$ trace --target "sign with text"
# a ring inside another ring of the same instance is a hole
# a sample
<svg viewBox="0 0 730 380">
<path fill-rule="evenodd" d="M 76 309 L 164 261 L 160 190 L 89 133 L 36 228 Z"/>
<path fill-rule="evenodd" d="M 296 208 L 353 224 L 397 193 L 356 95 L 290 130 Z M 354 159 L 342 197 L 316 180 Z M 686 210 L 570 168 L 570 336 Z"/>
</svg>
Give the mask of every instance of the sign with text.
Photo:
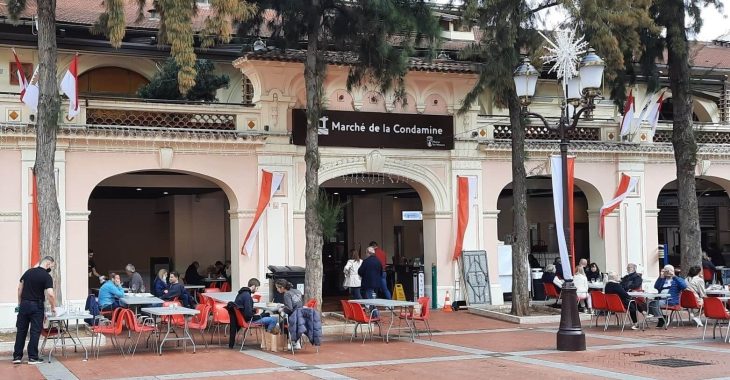
<svg viewBox="0 0 730 380">
<path fill-rule="evenodd" d="M 402 220 L 405 221 L 419 221 L 423 220 L 422 213 L 422 211 L 402 211 Z"/>
<path fill-rule="evenodd" d="M 452 150 L 454 143 L 454 136 L 453 116 L 363 112 L 341 111 L 323 111 L 318 127 L 319 145 L 324 146 L 375 148 L 419 149 L 434 150 Z M 306 112 L 302 109 L 293 109 L 292 116 L 293 143 L 297 145 L 305 145 L 306 125 Z"/>
</svg>

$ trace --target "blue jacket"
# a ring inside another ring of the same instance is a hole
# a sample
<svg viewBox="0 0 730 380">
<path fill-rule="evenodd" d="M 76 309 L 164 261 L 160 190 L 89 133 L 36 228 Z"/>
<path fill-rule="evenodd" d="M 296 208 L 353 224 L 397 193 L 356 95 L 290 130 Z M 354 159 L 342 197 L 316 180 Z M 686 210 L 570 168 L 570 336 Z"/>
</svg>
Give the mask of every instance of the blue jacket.
<svg viewBox="0 0 730 380">
<path fill-rule="evenodd" d="M 99 303 L 102 308 L 112 305 L 115 299 L 119 299 L 124 297 L 124 292 L 121 287 L 114 284 L 113 280 L 107 280 L 101 287 L 99 291 Z"/>
<path fill-rule="evenodd" d="M 298 341 L 301 337 L 301 335 L 306 335 L 311 344 L 317 346 L 321 346 L 322 330 L 321 321 L 319 313 L 315 309 L 305 308 L 296 308 L 288 318 L 288 322 L 290 338 L 293 341 Z M 376 259 L 376 262 L 380 265 L 380 261 Z"/>
<path fill-rule="evenodd" d="M 168 287 L 167 283 L 159 278 L 158 276 L 154 281 L 153 286 L 153 295 L 159 298 L 163 296 L 165 291 Z"/>
<path fill-rule="evenodd" d="M 358 270 L 358 274 L 362 278 L 361 285 L 362 289 L 381 289 L 382 269 L 382 265 L 375 255 L 371 255 L 363 261 Z"/>
<path fill-rule="evenodd" d="M 682 278 L 674 275 L 669 291 L 670 296 L 667 300 L 667 305 L 678 305 L 681 291 L 687 288 L 687 282 Z M 654 287 L 657 291 L 661 292 L 667 279 L 661 277 L 656 280 Z"/>
</svg>

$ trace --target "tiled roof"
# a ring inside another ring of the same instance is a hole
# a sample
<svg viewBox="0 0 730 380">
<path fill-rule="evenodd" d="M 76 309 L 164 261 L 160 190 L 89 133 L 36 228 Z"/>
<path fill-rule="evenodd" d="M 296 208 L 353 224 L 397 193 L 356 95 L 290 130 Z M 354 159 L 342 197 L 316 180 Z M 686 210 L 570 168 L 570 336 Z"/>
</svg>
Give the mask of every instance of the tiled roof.
<svg viewBox="0 0 730 380">
<path fill-rule="evenodd" d="M 94 24 L 105 9 L 102 0 L 58 0 L 56 7 L 56 21 L 59 23 L 65 23 L 85 25 L 90 25 Z M 137 22 L 137 12 L 138 10 L 136 1 L 130 1 L 123 1 L 125 8 L 125 20 L 128 28 L 157 29 L 159 25 L 159 20 L 150 20 L 148 10 L 153 9 L 153 0 L 147 0 L 144 9 L 145 18 Z M 198 13 L 193 22 L 193 26 L 195 30 L 202 30 L 206 18 L 212 11 L 207 7 L 198 7 Z M 37 0 L 28 0 L 26 10 L 22 13 L 21 18 L 30 19 L 37 14 Z M 8 17 L 7 7 L 5 1 L 0 1 L 0 17 Z"/>
<path fill-rule="evenodd" d="M 725 46 L 708 42 L 696 42 L 693 43 L 690 55 L 690 62 L 693 67 L 713 68 L 722 69 L 730 69 L 730 45 L 725 44 Z"/>
<path fill-rule="evenodd" d="M 428 61 L 421 58 L 411 57 L 409 60 L 409 66 L 411 70 L 420 71 L 457 73 L 471 73 L 475 72 L 475 68 L 473 64 L 469 62 L 446 60 L 436 60 Z M 234 65 L 249 60 L 272 61 L 297 62 L 303 62 L 305 58 L 305 51 L 289 49 L 286 50 L 276 49 L 249 53 L 234 61 Z M 358 62 L 358 58 L 356 54 L 345 52 L 325 52 L 325 59 L 328 64 L 341 65 L 351 65 Z"/>
</svg>

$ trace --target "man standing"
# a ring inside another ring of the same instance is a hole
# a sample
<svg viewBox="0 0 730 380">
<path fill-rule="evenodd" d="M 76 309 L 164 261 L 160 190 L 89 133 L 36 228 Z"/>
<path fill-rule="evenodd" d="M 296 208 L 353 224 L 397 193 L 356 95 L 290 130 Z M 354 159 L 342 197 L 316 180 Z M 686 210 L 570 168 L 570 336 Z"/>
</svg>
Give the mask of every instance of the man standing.
<svg viewBox="0 0 730 380">
<path fill-rule="evenodd" d="M 372 299 L 377 298 L 376 295 L 377 290 L 381 288 L 382 270 L 381 262 L 377 258 L 375 252 L 376 252 L 374 247 L 371 246 L 367 248 L 367 253 L 368 257 L 364 260 L 358 269 L 358 275 L 362 278 L 361 287 L 364 292 L 365 298 Z"/>
<path fill-rule="evenodd" d="M 98 279 L 101 285 L 105 280 L 104 276 L 100 275 L 97 270 L 96 267 L 94 256 L 95 254 L 93 250 L 89 249 L 88 254 L 88 274 L 89 278 L 93 277 L 98 278 Z"/>
<path fill-rule="evenodd" d="M 386 252 L 379 247 L 376 241 L 371 241 L 369 245 L 371 247 L 374 249 L 376 258 L 380 261 L 382 268 L 380 287 L 384 295 L 384 298 L 388 299 L 392 299 L 391 293 L 388 287 L 387 283 L 386 260 Z"/>
<path fill-rule="evenodd" d="M 130 278 L 129 283 L 130 292 L 135 293 L 144 293 L 146 289 L 145 290 L 144 282 L 141 275 L 137 272 L 135 266 L 132 264 L 127 264 L 125 270 L 127 274 Z"/>
<path fill-rule="evenodd" d="M 53 280 L 50 273 L 55 265 L 54 258 L 47 256 L 41 260 L 40 265 L 26 271 L 20 279 L 18 290 L 18 314 L 16 323 L 17 333 L 13 356 L 13 364 L 21 364 L 25 342 L 30 327 L 30 337 L 27 349 L 30 364 L 37 364 L 42 363 L 38 350 L 38 345 L 44 317 L 44 300 L 48 299 L 52 313 L 56 313 L 56 301 L 53 288 Z"/>
</svg>

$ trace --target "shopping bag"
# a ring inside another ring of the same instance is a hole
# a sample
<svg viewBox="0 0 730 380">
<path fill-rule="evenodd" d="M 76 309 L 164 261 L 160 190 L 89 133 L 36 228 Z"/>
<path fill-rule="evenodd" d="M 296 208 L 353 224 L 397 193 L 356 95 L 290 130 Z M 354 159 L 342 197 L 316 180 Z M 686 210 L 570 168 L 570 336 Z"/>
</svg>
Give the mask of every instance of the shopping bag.
<svg viewBox="0 0 730 380">
<path fill-rule="evenodd" d="M 286 350 L 286 335 L 283 333 L 278 334 L 274 334 L 264 331 L 261 341 L 261 349 L 265 351 L 276 352 L 281 352 Z"/>
</svg>

